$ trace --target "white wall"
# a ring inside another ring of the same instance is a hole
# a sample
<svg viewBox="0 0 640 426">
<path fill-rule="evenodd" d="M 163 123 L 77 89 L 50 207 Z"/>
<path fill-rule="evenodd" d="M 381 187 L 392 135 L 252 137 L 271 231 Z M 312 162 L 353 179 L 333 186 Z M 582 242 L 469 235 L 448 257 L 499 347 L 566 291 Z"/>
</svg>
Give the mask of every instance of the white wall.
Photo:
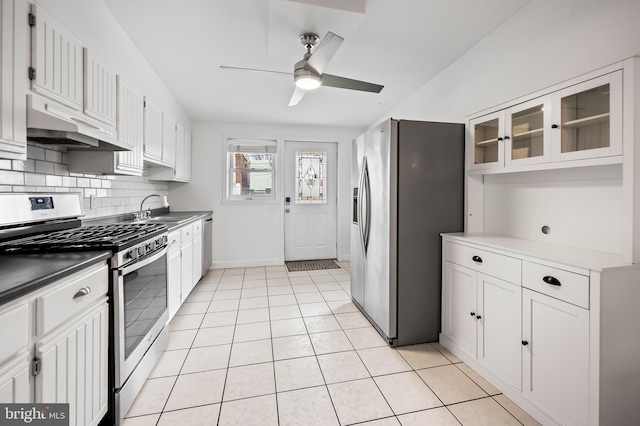
<svg viewBox="0 0 640 426">
<path fill-rule="evenodd" d="M 373 125 L 389 116 L 408 119 L 461 122 L 468 115 L 635 55 L 640 55 L 640 0 L 534 0 L 530 4 L 405 100 L 380 117 Z"/>
<path fill-rule="evenodd" d="M 350 227 L 351 203 L 350 192 L 351 142 L 363 129 L 221 123 L 194 121 L 192 125 L 192 178 L 189 184 L 170 183 L 169 199 L 173 209 L 177 205 L 182 210 L 214 210 L 213 268 L 283 264 L 284 243 L 283 236 L 284 204 L 282 191 L 277 189 L 277 204 L 263 204 L 255 203 L 243 205 L 223 203 L 225 186 L 225 164 L 223 145 L 225 137 L 247 137 L 289 140 L 336 140 L 338 144 L 338 259 L 348 260 L 350 249 Z M 277 171 L 280 182 L 283 168 L 280 160 Z M 279 147 L 279 154 L 282 155 L 283 147 Z"/>
</svg>

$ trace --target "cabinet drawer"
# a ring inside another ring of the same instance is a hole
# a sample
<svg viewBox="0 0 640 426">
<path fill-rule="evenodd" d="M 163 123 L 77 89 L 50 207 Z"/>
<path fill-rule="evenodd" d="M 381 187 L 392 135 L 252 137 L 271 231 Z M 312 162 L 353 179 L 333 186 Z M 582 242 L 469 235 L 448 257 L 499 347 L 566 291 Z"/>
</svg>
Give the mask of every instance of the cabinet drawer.
<svg viewBox="0 0 640 426">
<path fill-rule="evenodd" d="M 176 249 L 179 249 L 181 244 L 181 230 L 175 230 L 177 231 L 173 231 L 168 234 L 168 251 L 172 251 Z"/>
<path fill-rule="evenodd" d="M 54 288 L 36 299 L 36 331 L 39 336 L 43 336 L 64 322 L 90 307 L 96 301 L 104 297 L 108 291 L 108 268 L 106 264 L 98 264 L 87 268 L 57 283 L 52 284 Z"/>
<path fill-rule="evenodd" d="M 192 223 L 181 228 L 181 242 L 183 245 L 193 240 L 193 228 Z"/>
<path fill-rule="evenodd" d="M 525 261 L 523 264 L 523 286 L 533 290 L 587 309 L 589 309 L 589 277 L 587 276 L 540 264 Z"/>
<path fill-rule="evenodd" d="M 203 222 L 201 218 L 200 220 L 195 221 L 192 225 L 193 225 L 193 234 L 194 236 L 202 233 L 202 226 Z"/>
<path fill-rule="evenodd" d="M 27 346 L 29 337 L 28 324 L 29 324 L 28 315 L 28 304 L 25 302 L 4 310 L 0 314 L 0 333 L 2 336 L 2 343 L 0 346 L 0 363 L 3 363 L 9 359 L 15 354 Z"/>
<path fill-rule="evenodd" d="M 519 285 L 521 284 L 521 260 L 468 246 L 449 242 L 445 243 L 445 259 L 452 262 L 491 276 Z"/>
</svg>

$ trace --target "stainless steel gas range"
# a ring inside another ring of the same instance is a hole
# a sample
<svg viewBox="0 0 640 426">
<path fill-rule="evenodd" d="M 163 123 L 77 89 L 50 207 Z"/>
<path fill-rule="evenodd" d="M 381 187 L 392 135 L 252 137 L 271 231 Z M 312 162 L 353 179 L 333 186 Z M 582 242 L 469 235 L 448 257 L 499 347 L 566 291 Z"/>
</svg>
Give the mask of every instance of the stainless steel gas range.
<svg viewBox="0 0 640 426">
<path fill-rule="evenodd" d="M 165 224 L 120 223 L 92 226 L 81 226 L 79 218 L 83 215 L 80 196 L 72 193 L 50 194 L 36 193 L 32 194 L 0 193 L 0 254 L 22 254 L 105 250 L 113 252 L 110 261 L 110 386 L 113 398 L 110 403 L 111 422 L 118 424 L 129 409 L 166 346 L 168 338 L 167 281 L 167 228 Z"/>
</svg>

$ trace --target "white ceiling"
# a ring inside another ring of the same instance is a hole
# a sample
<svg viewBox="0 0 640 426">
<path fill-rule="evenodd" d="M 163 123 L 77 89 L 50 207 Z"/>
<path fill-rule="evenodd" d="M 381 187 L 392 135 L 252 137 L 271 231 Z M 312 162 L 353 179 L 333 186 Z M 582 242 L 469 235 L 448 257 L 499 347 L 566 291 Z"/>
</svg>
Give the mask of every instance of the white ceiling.
<svg viewBox="0 0 640 426">
<path fill-rule="evenodd" d="M 532 0 L 180 0 L 103 0 L 137 47 L 175 96 L 192 119 L 235 122 L 366 127 L 442 70 Z M 315 32 L 322 38 L 329 30 L 346 39 L 326 69 L 327 73 L 384 85 L 383 92 L 376 94 L 326 87 L 306 94 L 297 106 L 289 107 L 288 102 L 294 89 L 292 77 L 278 74 L 221 70 L 222 65 L 292 72 L 294 63 L 301 59 L 305 51 L 297 39 L 302 32 Z"/>
</svg>

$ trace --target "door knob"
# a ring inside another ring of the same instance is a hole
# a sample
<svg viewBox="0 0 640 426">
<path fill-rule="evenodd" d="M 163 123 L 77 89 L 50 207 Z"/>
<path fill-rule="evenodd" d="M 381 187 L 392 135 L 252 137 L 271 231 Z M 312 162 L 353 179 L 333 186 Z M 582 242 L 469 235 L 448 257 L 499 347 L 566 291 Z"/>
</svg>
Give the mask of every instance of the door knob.
<svg viewBox="0 0 640 426">
<path fill-rule="evenodd" d="M 290 209 L 288 208 L 286 208 L 285 211 L 286 213 L 290 213 Z"/>
</svg>

